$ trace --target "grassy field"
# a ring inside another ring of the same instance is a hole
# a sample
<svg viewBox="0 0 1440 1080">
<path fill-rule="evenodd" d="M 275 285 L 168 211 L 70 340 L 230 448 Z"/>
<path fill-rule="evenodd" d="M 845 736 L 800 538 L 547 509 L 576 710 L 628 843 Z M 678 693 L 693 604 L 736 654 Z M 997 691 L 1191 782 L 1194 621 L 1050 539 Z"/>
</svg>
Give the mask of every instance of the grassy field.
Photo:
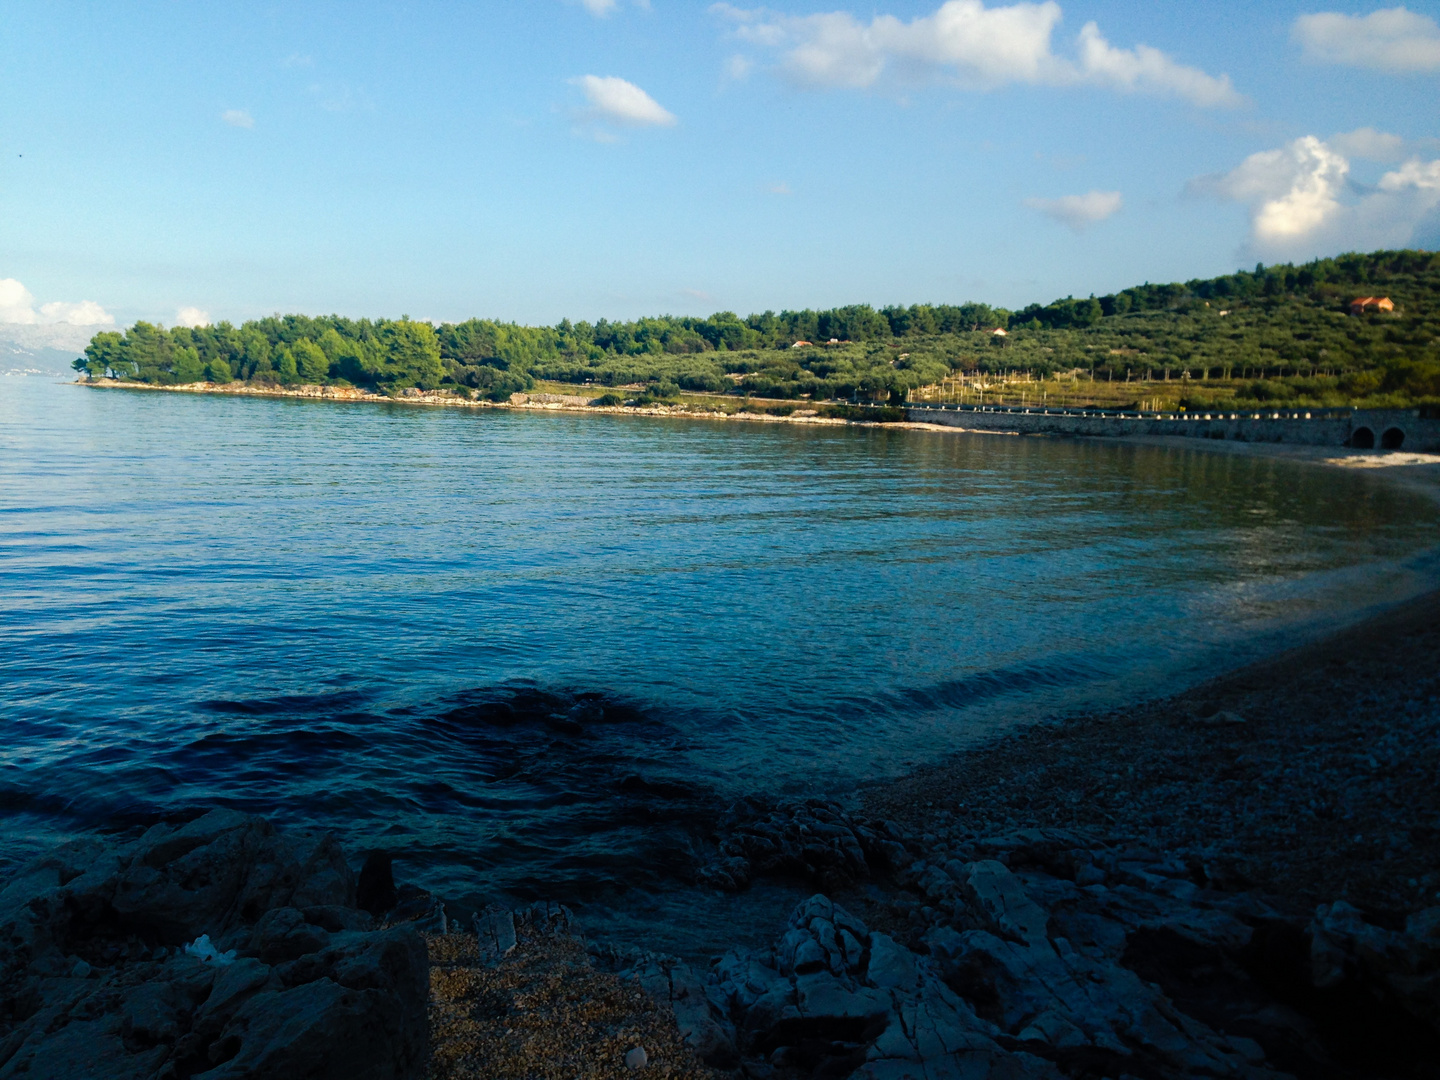
<svg viewBox="0 0 1440 1080">
<path fill-rule="evenodd" d="M 1023 372 L 1004 375 L 958 375 L 911 392 L 911 401 L 974 404 L 1080 406 L 1149 411 L 1175 411 L 1202 400 L 1207 408 L 1223 408 L 1247 394 L 1254 380 L 1170 378 L 1135 379 L 1094 377 L 1084 374 L 1038 377 Z"/>
<path fill-rule="evenodd" d="M 1153 411 L 1175 411 L 1192 398 L 1215 403 L 1206 407 L 1226 407 L 1226 402 L 1243 401 L 1254 380 L 1165 378 L 1121 380 L 1062 374 L 1041 377 L 1025 373 L 977 374 L 960 374 L 912 391 L 908 400 L 919 403 L 954 403 L 1029 406 L 1094 406 L 1102 408 Z M 667 402 L 693 409 L 730 414 L 745 412 L 787 415 L 806 410 L 827 411 L 826 406 L 850 404 L 846 401 L 780 400 L 758 397 L 682 391 Z M 645 389 L 642 383 L 621 388 L 538 379 L 531 393 L 582 396 L 595 400 L 608 393 L 632 401 Z"/>
</svg>

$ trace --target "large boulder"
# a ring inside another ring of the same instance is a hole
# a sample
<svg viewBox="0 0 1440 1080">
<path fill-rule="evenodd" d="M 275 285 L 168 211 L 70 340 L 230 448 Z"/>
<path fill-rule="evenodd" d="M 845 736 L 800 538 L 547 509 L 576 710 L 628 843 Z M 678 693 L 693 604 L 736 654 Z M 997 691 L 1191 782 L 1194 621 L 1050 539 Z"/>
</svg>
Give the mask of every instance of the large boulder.
<svg viewBox="0 0 1440 1080">
<path fill-rule="evenodd" d="M 1310 937 L 1311 981 L 1317 990 L 1335 990 L 1348 983 L 1380 999 L 1390 1001 L 1435 1032 L 1440 1030 L 1440 905 L 1410 914 L 1402 931 L 1389 930 L 1370 924 L 1358 909 L 1343 901 L 1319 907 L 1309 927 Z"/>
<path fill-rule="evenodd" d="M 80 840 L 24 866 L 0 892 L 0 1077 L 186 1078 L 337 1077 L 389 1080 L 420 1075 L 427 1053 L 428 963 L 423 939 L 408 925 L 377 929 L 371 917 L 355 907 L 356 881 L 334 837 L 327 833 L 277 833 L 263 818 L 217 810 L 182 826 L 159 825 L 123 843 Z"/>
<path fill-rule="evenodd" d="M 1154 892 L 1128 885 L 1083 887 L 1040 870 L 1017 872 L 995 858 L 921 865 L 912 873 L 913 886 L 936 906 L 936 923 L 911 947 L 866 925 L 821 894 L 799 905 L 773 948 L 759 952 L 733 951 L 717 962 L 709 989 L 718 1023 L 731 1023 L 738 1048 L 746 1059 L 811 1070 L 816 1075 L 892 1080 L 949 1077 L 1055 1078 L 1061 1075 L 1136 1075 L 1162 1079 L 1201 1076 L 1255 1079 L 1278 1077 L 1255 1042 L 1219 1032 L 1180 1010 L 1161 990 L 1125 965 L 1127 941 L 1137 932 L 1182 935 L 1196 947 L 1218 952 L 1245 947 L 1251 929 L 1223 906 L 1176 898 L 1163 883 Z M 1074 875 L 1090 862 L 1070 858 L 1050 863 Z"/>
<path fill-rule="evenodd" d="M 807 1069 L 819 1076 L 896 1080 L 956 1077 L 1058 1080 L 1059 1074 L 1051 1063 L 1020 1048 L 1006 1048 L 997 1039 L 1001 1029 L 981 1018 L 939 978 L 932 964 L 884 934 L 869 932 L 863 922 L 821 894 L 798 905 L 776 947 L 761 953 L 733 950 L 716 964 L 712 997 L 721 1016 L 734 1019 L 738 1041 L 745 1054 L 779 1065 Z"/>
</svg>

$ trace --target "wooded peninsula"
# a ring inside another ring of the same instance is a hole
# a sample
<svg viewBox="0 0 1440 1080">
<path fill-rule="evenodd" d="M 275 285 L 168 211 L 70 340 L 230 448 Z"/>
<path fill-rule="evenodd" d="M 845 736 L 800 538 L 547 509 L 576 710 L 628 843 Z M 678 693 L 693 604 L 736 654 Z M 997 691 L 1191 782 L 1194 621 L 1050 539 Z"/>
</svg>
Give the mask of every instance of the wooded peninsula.
<svg viewBox="0 0 1440 1080">
<path fill-rule="evenodd" d="M 1277 265 L 1186 283 L 1142 284 L 1103 297 L 1066 298 L 1013 311 L 978 303 L 872 307 L 868 305 L 739 316 L 726 311 L 704 318 L 671 316 L 538 327 L 481 319 L 435 326 L 425 321 L 290 315 L 192 328 L 138 322 L 126 331 L 97 333 L 73 367 L 85 375 L 160 386 L 242 382 L 257 389 L 317 385 L 352 386 L 392 394 L 414 387 L 500 401 L 545 382 L 625 388 L 600 400 L 607 404 L 676 401 L 682 393 L 779 399 L 900 401 L 955 378 L 1064 382 L 1101 404 L 1129 405 L 1143 394 L 1178 409 L 1276 405 L 1389 407 L 1440 403 L 1440 254 L 1408 250 L 1343 255 L 1299 265 Z"/>
</svg>

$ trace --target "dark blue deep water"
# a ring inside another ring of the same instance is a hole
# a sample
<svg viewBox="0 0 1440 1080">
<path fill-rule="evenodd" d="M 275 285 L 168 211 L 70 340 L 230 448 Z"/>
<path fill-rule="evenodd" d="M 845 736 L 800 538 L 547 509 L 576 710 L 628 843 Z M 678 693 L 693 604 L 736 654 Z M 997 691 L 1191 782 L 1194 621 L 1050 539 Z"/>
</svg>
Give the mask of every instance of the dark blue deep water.
<svg viewBox="0 0 1440 1080">
<path fill-rule="evenodd" d="M 455 897 L 568 899 L 613 932 L 675 924 L 694 835 L 739 793 L 832 792 L 937 758 L 984 734 L 1045 715 L 1163 693 L 1434 582 L 1435 505 L 1371 476 L 1186 449 L 996 436 L 270 400 L 93 390 L 13 376 L 0 381 L 0 870 L 73 832 L 140 824 L 218 803 L 339 831 L 350 850 L 393 849 L 400 875 Z"/>
</svg>

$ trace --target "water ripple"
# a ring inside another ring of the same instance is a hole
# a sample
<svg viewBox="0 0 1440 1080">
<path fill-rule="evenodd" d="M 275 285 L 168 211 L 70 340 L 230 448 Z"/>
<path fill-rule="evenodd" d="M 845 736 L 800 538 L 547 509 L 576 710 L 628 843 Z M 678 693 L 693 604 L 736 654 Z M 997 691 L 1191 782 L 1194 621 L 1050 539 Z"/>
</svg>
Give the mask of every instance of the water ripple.
<svg viewBox="0 0 1440 1080">
<path fill-rule="evenodd" d="M 830 791 L 934 758 L 988 733 L 1050 712 L 1178 686 L 1290 636 L 1434 580 L 1438 514 L 1429 502 L 1362 477 L 1255 459 L 1095 442 L 408 408 L 95 391 L 15 378 L 0 401 L 0 813 L 0 868 L 77 829 L 136 827 L 222 804 L 338 831 L 350 849 L 394 848 L 403 875 L 444 891 L 497 899 L 563 895 L 601 913 L 662 896 L 690 873 L 696 839 L 739 794 Z"/>
</svg>

